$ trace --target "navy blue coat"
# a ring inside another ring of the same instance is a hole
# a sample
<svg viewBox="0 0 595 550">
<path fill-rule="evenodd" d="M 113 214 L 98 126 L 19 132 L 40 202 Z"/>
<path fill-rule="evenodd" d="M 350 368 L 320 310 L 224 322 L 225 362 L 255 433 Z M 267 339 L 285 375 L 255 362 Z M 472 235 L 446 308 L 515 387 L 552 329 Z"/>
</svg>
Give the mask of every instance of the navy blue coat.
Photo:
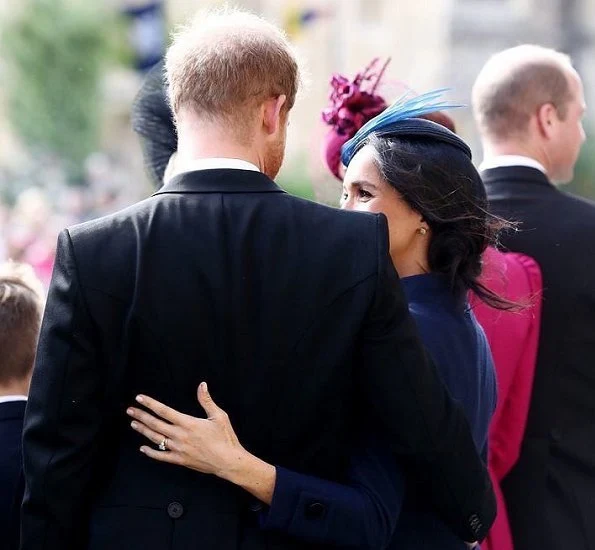
<svg viewBox="0 0 595 550">
<path fill-rule="evenodd" d="M 4 541 L 14 539 L 18 533 L 18 516 L 21 493 L 22 457 L 22 439 L 23 421 L 26 405 L 26 401 L 14 401 L 0 404 L 0 532 Z"/>
<path fill-rule="evenodd" d="M 427 496 L 410 483 L 392 458 L 387 445 L 377 441 L 365 441 L 353 455 L 346 484 L 335 483 L 281 468 L 277 468 L 277 480 L 271 508 L 262 515 L 262 526 L 267 529 L 285 531 L 311 542 L 329 542 L 347 548 L 432 550 L 465 549 L 464 545 L 428 507 Z M 496 404 L 496 384 L 492 358 L 486 338 L 463 297 L 455 298 L 450 291 L 446 280 L 440 275 L 429 274 L 402 279 L 410 310 L 417 323 L 422 339 L 454 398 L 461 402 L 471 425 L 476 446 L 487 459 L 487 438 L 489 423 Z"/>
</svg>

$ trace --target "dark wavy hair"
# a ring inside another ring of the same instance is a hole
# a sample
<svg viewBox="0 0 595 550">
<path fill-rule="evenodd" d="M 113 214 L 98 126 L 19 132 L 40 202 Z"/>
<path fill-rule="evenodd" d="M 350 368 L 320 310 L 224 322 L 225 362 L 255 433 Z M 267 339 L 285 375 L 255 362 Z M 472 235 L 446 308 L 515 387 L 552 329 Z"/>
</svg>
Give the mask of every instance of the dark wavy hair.
<svg viewBox="0 0 595 550">
<path fill-rule="evenodd" d="M 403 198 L 410 207 L 421 215 L 432 231 L 428 254 L 430 272 L 441 273 L 448 277 L 452 291 L 457 294 L 472 291 L 483 301 L 493 307 L 506 310 L 517 309 L 519 305 L 503 299 L 483 285 L 479 280 L 482 269 L 482 256 L 488 245 L 496 245 L 498 233 L 510 224 L 488 212 L 486 192 L 480 177 L 469 156 L 458 147 L 429 137 L 390 136 L 382 137 L 372 134 L 364 144 L 372 147 L 376 164 L 383 177 Z"/>
</svg>

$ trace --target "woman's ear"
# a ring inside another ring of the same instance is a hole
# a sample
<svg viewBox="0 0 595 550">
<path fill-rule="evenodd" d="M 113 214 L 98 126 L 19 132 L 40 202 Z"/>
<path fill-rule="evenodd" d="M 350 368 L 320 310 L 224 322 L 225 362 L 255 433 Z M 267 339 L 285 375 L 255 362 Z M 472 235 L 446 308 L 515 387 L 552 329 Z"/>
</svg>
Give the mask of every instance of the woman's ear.
<svg viewBox="0 0 595 550">
<path fill-rule="evenodd" d="M 419 214 L 418 226 L 416 231 L 419 235 L 426 236 L 429 231 L 429 226 L 427 222 L 423 216 Z"/>
</svg>

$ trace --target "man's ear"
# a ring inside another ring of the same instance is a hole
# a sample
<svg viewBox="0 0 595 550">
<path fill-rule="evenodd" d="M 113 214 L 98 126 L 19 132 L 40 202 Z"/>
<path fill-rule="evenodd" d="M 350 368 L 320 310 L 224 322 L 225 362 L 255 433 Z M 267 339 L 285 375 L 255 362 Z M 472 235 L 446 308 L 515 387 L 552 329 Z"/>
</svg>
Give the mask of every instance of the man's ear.
<svg viewBox="0 0 595 550">
<path fill-rule="evenodd" d="M 546 103 L 539 107 L 536 116 L 538 129 L 542 136 L 550 140 L 554 134 L 554 132 L 559 121 L 558 113 L 556 107 L 551 103 Z"/>
<path fill-rule="evenodd" d="M 263 107 L 263 125 L 265 130 L 268 135 L 272 135 L 278 132 L 279 129 L 282 122 L 282 109 L 287 99 L 286 95 L 281 95 L 275 98 L 271 98 L 265 101 Z"/>
</svg>

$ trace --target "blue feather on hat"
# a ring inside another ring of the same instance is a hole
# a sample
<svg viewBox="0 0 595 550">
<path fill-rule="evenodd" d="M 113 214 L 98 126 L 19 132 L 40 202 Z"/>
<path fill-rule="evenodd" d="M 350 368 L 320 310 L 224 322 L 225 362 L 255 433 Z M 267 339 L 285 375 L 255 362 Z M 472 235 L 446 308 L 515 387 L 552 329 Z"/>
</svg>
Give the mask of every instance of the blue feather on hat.
<svg viewBox="0 0 595 550">
<path fill-rule="evenodd" d="M 450 89 L 442 88 L 419 95 L 411 91 L 407 91 L 381 113 L 361 127 L 352 139 L 344 144 L 341 156 L 343 164 L 347 166 L 364 141 L 373 133 L 388 133 L 393 126 L 397 123 L 434 112 L 464 107 L 464 105 L 456 104 L 440 99 L 443 94 Z"/>
</svg>

